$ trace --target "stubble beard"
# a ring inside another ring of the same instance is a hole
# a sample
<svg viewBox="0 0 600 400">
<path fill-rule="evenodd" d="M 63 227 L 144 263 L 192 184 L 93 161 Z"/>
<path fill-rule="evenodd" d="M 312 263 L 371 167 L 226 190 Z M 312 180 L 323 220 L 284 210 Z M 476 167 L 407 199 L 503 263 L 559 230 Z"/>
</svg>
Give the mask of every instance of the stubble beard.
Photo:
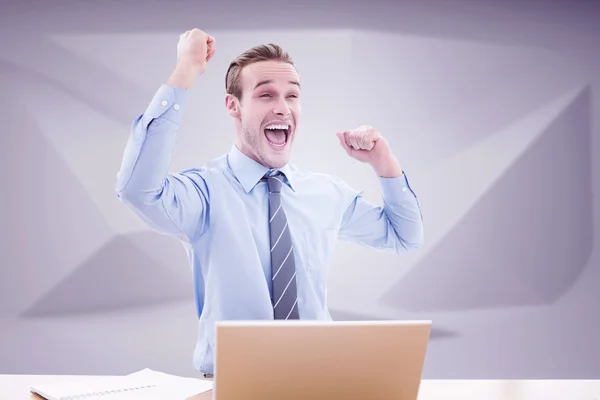
<svg viewBox="0 0 600 400">
<path fill-rule="evenodd" d="M 246 127 L 242 127 L 242 132 L 244 140 L 258 162 L 264 165 L 268 168 L 270 168 L 270 164 L 267 159 L 266 156 L 260 147 L 260 138 L 258 134 L 256 134 Z"/>
<path fill-rule="evenodd" d="M 242 135 L 246 144 L 254 155 L 255 161 L 257 161 L 267 168 L 272 169 L 282 168 L 286 163 L 286 161 L 280 161 L 268 156 L 270 155 L 261 149 L 261 135 L 265 135 L 262 131 L 256 133 L 247 127 L 242 125 Z"/>
</svg>

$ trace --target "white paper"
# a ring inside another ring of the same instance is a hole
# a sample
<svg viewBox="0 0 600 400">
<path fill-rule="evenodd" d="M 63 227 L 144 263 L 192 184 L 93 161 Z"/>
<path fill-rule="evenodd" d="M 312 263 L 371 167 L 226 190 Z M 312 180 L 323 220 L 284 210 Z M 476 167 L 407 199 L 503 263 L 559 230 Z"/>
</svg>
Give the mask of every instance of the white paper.
<svg viewBox="0 0 600 400">
<path fill-rule="evenodd" d="M 181 377 L 147 369 L 139 371 L 125 376 L 110 376 L 82 381 L 36 386 L 42 393 L 51 398 L 66 398 L 76 400 L 81 398 L 90 399 L 132 400 L 136 399 L 157 400 L 182 400 L 213 389 L 213 381 L 191 378 Z"/>
</svg>

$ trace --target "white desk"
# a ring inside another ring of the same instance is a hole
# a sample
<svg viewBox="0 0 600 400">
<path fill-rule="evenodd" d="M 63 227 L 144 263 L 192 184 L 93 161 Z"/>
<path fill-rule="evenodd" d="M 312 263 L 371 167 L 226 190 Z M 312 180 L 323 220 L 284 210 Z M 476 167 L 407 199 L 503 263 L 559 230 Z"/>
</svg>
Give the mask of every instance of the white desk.
<svg viewBox="0 0 600 400">
<path fill-rule="evenodd" d="M 600 400 L 600 380 L 423 380 L 418 400 Z M 47 383 L 90 378 L 90 376 L 46 375 L 0 375 L 0 399 L 13 400 L 26 400 L 41 399 L 39 397 L 30 393 L 29 389 L 32 384 Z M 212 392 L 193 397 L 189 400 L 199 400 L 212 399 Z"/>
</svg>

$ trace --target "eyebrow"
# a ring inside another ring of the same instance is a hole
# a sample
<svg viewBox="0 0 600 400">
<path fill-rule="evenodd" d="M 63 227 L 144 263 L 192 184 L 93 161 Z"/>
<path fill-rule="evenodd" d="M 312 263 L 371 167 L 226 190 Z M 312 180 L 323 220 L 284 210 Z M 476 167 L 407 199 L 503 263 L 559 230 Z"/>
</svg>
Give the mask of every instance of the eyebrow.
<svg viewBox="0 0 600 400">
<path fill-rule="evenodd" d="M 254 88 L 253 90 L 255 90 L 261 86 L 273 83 L 273 80 L 269 79 L 267 80 L 263 80 L 257 83 Z M 298 81 L 294 80 L 291 80 L 287 83 L 292 84 L 298 86 L 298 88 L 300 88 L 300 84 Z"/>
</svg>

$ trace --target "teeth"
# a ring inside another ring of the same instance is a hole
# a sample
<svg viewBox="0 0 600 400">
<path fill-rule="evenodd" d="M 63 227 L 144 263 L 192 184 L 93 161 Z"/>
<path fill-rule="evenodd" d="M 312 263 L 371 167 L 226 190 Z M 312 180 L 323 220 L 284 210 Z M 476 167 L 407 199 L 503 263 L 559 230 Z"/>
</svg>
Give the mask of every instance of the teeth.
<svg viewBox="0 0 600 400">
<path fill-rule="evenodd" d="M 287 130 L 289 129 L 289 125 L 270 125 L 265 128 L 267 129 L 276 130 L 274 129 L 281 130 Z"/>
</svg>

